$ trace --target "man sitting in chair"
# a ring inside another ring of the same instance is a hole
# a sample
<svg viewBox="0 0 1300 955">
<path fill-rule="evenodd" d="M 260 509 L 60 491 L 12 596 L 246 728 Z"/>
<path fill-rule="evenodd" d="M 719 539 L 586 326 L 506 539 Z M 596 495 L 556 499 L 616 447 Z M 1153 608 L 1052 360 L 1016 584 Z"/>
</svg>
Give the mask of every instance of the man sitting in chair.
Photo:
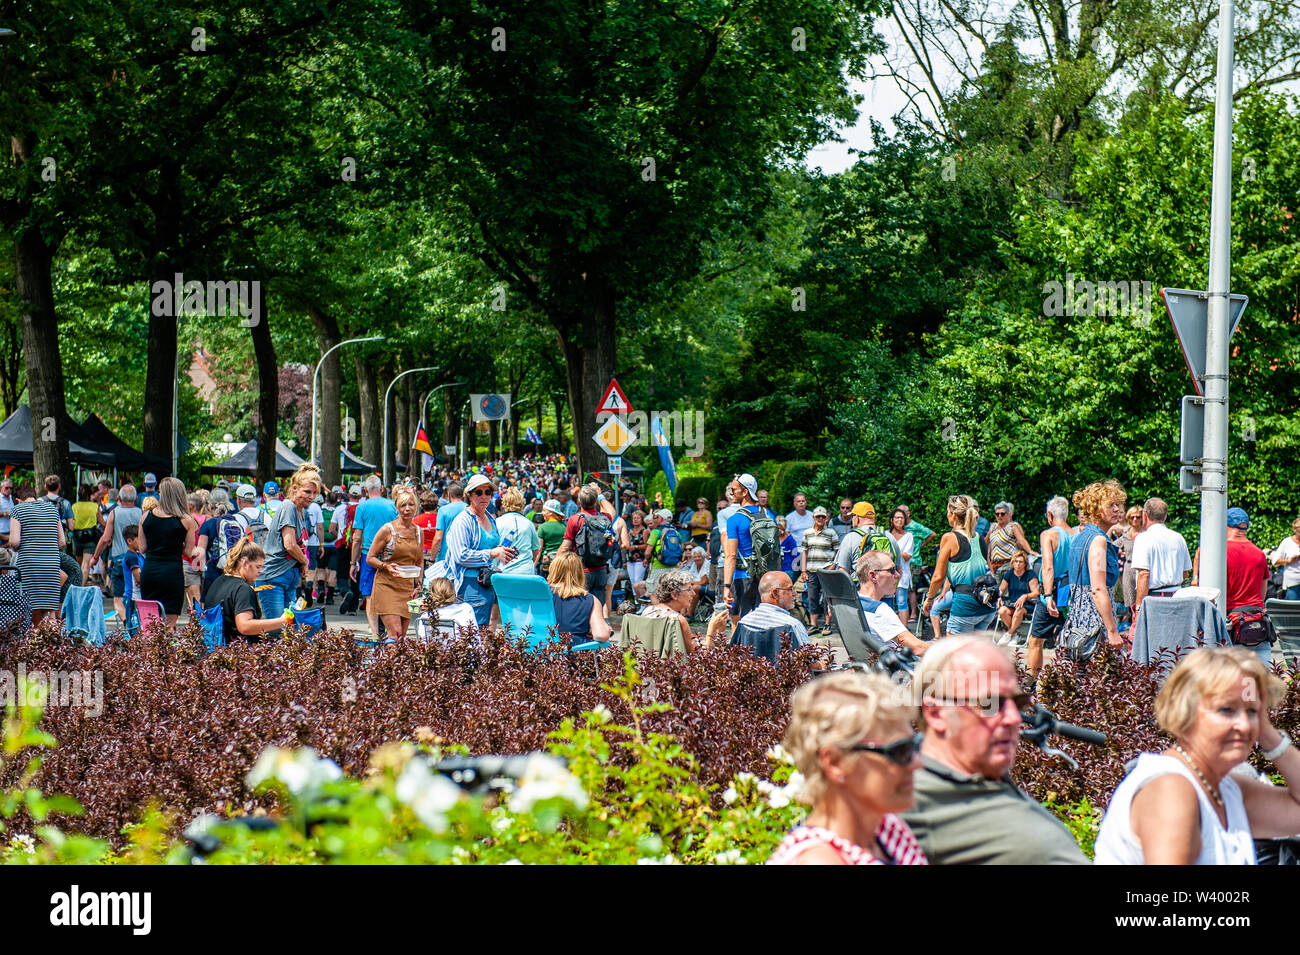
<svg viewBox="0 0 1300 955">
<path fill-rule="evenodd" d="M 759 603 L 739 620 L 737 630 L 764 631 L 775 629 L 789 629 L 792 649 L 809 643 L 809 636 L 806 627 L 790 612 L 794 605 L 795 595 L 791 578 L 783 571 L 771 571 L 764 574 L 759 581 Z"/>
<path fill-rule="evenodd" d="M 903 624 L 893 608 L 893 598 L 901 572 L 892 554 L 882 550 L 868 550 L 857 560 L 856 570 L 860 583 L 859 596 L 868 628 L 876 637 L 885 642 L 893 641 L 912 650 L 919 658 L 931 644 L 913 635 Z"/>
</svg>

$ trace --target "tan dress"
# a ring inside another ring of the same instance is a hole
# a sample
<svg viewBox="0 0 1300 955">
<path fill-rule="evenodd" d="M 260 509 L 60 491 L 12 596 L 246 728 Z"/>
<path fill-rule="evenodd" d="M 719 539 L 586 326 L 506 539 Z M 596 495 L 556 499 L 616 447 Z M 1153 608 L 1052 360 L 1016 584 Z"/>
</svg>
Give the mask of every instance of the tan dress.
<svg viewBox="0 0 1300 955">
<path fill-rule="evenodd" d="M 412 616 L 407 603 L 413 598 L 419 578 L 402 578 L 393 576 L 383 569 L 377 569 L 371 597 L 375 611 L 379 615 L 394 615 L 405 618 Z M 388 526 L 393 537 L 392 544 L 393 548 L 392 555 L 386 562 L 397 565 L 423 566 L 423 554 L 418 535 L 418 528 L 403 529 L 400 522 L 391 522 Z"/>
</svg>

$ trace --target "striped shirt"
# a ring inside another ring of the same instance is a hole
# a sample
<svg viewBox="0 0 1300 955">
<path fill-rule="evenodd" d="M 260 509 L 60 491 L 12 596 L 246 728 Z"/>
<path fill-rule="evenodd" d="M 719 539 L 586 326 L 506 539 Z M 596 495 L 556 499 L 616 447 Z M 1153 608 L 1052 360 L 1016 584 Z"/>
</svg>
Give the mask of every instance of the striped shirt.
<svg viewBox="0 0 1300 955">
<path fill-rule="evenodd" d="M 838 547 L 838 538 L 828 526 L 819 532 L 815 527 L 807 529 L 804 533 L 801 544 L 802 548 L 806 551 L 804 570 L 810 573 L 831 565 L 834 561 Z"/>
<path fill-rule="evenodd" d="M 768 861 L 769 865 L 792 865 L 801 853 L 815 846 L 827 846 L 837 853 L 847 865 L 895 864 L 902 865 L 928 865 L 928 861 L 919 844 L 905 823 L 895 814 L 885 814 L 876 833 L 876 840 L 887 854 L 888 859 L 881 859 L 856 844 L 826 828 L 800 825 L 789 832 Z"/>
</svg>

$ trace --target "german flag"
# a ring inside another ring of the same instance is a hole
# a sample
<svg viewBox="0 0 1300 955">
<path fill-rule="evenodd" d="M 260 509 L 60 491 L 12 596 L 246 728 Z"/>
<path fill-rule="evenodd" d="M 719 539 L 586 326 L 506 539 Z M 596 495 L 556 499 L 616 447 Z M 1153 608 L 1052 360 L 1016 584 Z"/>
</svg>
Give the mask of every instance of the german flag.
<svg viewBox="0 0 1300 955">
<path fill-rule="evenodd" d="M 430 456 L 434 453 L 422 423 L 420 422 L 413 441 L 412 450 L 421 452 Z"/>
</svg>

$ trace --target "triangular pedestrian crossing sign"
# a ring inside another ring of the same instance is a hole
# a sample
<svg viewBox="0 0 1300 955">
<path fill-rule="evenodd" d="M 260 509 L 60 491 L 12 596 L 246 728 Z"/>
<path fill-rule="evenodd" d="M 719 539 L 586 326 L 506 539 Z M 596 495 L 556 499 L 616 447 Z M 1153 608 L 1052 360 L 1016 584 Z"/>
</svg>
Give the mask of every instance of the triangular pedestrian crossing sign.
<svg viewBox="0 0 1300 955">
<path fill-rule="evenodd" d="M 616 379 L 612 377 L 594 413 L 599 414 L 608 414 L 625 415 L 634 410 Z"/>
</svg>

